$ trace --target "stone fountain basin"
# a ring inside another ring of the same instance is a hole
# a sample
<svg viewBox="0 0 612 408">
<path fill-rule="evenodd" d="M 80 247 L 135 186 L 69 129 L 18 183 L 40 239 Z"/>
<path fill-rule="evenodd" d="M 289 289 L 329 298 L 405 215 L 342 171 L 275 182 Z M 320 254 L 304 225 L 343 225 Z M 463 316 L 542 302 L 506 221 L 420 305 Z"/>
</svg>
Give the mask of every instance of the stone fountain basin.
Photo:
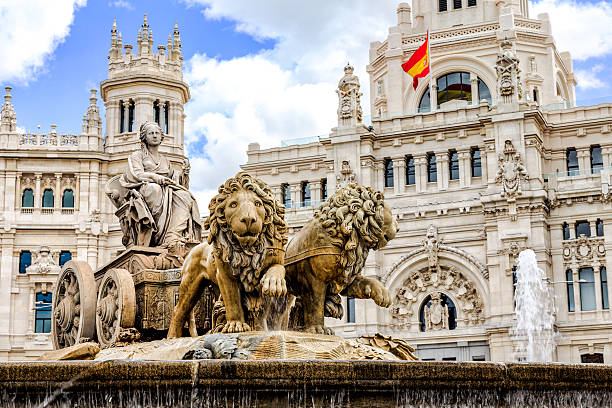
<svg viewBox="0 0 612 408">
<path fill-rule="evenodd" d="M 15 362 L 0 363 L 0 385 L 5 407 L 38 406 L 143 406 L 180 408 L 185 407 L 369 407 L 543 407 L 612 407 L 612 366 L 579 364 L 476 363 L 388 361 L 286 361 L 273 360 L 257 361 L 221 360 L 166 361 L 110 360 L 94 361 Z"/>
</svg>

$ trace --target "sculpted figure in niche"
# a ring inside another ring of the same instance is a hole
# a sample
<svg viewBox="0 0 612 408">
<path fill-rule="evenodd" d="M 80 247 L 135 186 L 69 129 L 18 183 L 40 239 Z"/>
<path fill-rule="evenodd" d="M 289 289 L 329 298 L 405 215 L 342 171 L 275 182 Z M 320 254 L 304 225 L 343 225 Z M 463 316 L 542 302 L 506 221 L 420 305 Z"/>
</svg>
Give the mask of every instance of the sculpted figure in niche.
<svg viewBox="0 0 612 408">
<path fill-rule="evenodd" d="M 188 190 L 189 164 L 184 162 L 182 172 L 172 168 L 164 155 L 159 152 L 159 147 L 163 139 L 163 134 L 159 125 L 154 122 L 146 122 L 141 125 L 140 130 L 141 149 L 132 153 L 128 159 L 128 167 L 120 179 L 121 186 L 130 191 L 135 197 L 133 204 L 136 208 L 137 218 L 140 223 L 150 225 L 151 236 L 149 246 L 171 247 L 183 243 L 200 241 L 202 226 L 196 200 Z"/>
<path fill-rule="evenodd" d="M 446 304 L 442 305 L 441 292 L 434 292 L 431 296 L 430 306 L 425 306 L 425 316 L 426 330 L 437 330 L 448 329 L 448 322 L 449 318 L 448 311 L 448 307 Z"/>
</svg>

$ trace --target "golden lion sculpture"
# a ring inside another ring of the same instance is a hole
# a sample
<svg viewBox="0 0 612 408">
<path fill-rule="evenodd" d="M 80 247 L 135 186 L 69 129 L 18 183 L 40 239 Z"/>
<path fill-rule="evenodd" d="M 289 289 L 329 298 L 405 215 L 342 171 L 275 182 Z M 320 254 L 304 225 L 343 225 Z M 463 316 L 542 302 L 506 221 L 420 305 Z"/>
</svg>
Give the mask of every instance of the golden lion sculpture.
<svg viewBox="0 0 612 408">
<path fill-rule="evenodd" d="M 333 334 L 332 330 L 324 326 L 324 316 L 342 318 L 342 311 L 339 294 L 355 298 L 372 299 L 381 307 L 388 307 L 391 303 L 391 298 L 387 289 L 377 279 L 360 276 L 369 251 L 382 248 L 395 236 L 399 228 L 388 206 L 384 204 L 383 194 L 370 188 L 353 184 L 349 184 L 335 192 L 315 213 L 313 218 L 291 239 L 286 249 L 285 258 L 286 278 L 290 293 L 297 295 L 302 315 L 291 319 L 298 323 L 296 328 L 315 333 Z"/>
<path fill-rule="evenodd" d="M 245 319 L 245 312 L 261 306 L 261 294 L 271 296 L 281 296 L 287 293 L 284 264 L 284 246 L 287 242 L 286 233 L 287 228 L 284 218 L 284 207 L 278 201 L 269 187 L 262 181 L 255 178 L 244 172 L 240 172 L 234 177 L 229 179 L 219 188 L 218 193 L 209 204 L 210 216 L 206 219 L 204 227 L 209 230 L 208 241 L 198 245 L 189 253 L 183 265 L 178 304 L 175 308 L 168 333 L 169 338 L 181 336 L 182 330 L 188 317 L 190 334 L 197 335 L 193 313 L 193 309 L 209 279 L 219 287 L 225 308 L 226 320 L 222 333 L 248 332 L 251 328 Z"/>
</svg>

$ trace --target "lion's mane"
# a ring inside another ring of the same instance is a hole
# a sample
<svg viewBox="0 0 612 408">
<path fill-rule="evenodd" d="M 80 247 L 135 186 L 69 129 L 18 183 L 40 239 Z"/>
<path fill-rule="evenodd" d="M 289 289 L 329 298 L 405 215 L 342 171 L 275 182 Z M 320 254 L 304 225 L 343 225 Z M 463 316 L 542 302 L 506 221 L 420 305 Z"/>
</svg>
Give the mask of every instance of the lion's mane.
<svg viewBox="0 0 612 408">
<path fill-rule="evenodd" d="M 284 219 L 285 208 L 275 197 L 272 191 L 267 184 L 245 172 L 239 172 L 235 177 L 228 179 L 218 190 L 218 194 L 209 202 L 210 215 L 205 219 L 204 228 L 209 230 L 208 243 L 213 245 L 216 254 L 225 262 L 229 263 L 234 276 L 240 278 L 246 292 L 252 292 L 259 283 L 261 268 L 267 248 L 278 248 L 282 250 L 287 241 L 286 233 L 287 225 Z M 254 244 L 245 248 L 241 246 L 231 230 L 225 217 L 226 200 L 232 193 L 241 189 L 253 191 L 264 202 L 265 216 L 263 223 L 262 230 Z"/>
<path fill-rule="evenodd" d="M 341 249 L 340 261 L 347 284 L 351 283 L 355 276 L 363 269 L 369 250 L 376 248 L 383 233 L 382 229 L 384 221 L 384 197 L 382 193 L 371 188 L 354 184 L 350 184 L 339 189 L 323 204 L 315 212 L 315 217 L 320 221 L 321 225 L 331 236 L 333 245 Z"/>
</svg>

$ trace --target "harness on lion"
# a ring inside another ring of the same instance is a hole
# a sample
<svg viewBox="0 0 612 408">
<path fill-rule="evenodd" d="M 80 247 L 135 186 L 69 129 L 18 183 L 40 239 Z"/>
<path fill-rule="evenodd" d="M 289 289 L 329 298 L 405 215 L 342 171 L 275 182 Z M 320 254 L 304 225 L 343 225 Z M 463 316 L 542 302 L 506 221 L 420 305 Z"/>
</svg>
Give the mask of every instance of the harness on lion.
<svg viewBox="0 0 612 408">
<path fill-rule="evenodd" d="M 307 249 L 289 257 L 285 257 L 285 266 L 291 265 L 299 262 L 306 259 L 317 256 L 322 255 L 330 255 L 341 256 L 341 249 L 336 246 L 329 245 L 319 247 Z"/>
</svg>

